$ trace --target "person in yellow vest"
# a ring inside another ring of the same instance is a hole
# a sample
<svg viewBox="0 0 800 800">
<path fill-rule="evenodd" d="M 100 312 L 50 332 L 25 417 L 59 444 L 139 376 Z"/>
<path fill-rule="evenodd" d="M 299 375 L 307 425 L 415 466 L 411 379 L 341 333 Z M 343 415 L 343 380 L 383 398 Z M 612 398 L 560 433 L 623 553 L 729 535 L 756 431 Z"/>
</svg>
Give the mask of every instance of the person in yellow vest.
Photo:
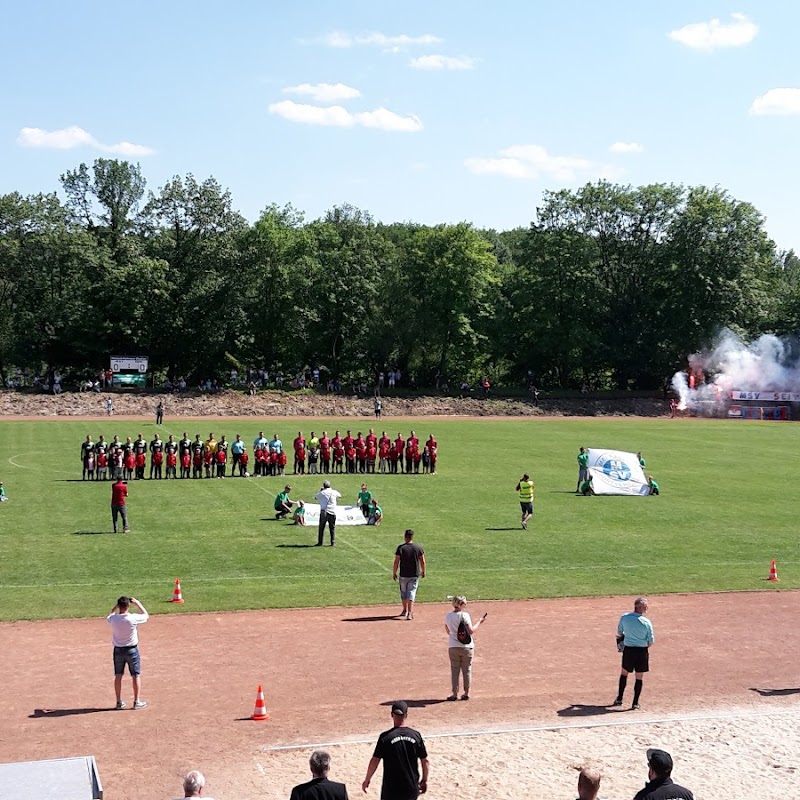
<svg viewBox="0 0 800 800">
<path fill-rule="evenodd" d="M 534 512 L 533 496 L 534 492 L 534 484 L 530 479 L 529 475 L 525 472 L 515 488 L 519 495 L 522 518 L 521 523 L 523 529 L 527 529 L 527 524 Z"/>
</svg>

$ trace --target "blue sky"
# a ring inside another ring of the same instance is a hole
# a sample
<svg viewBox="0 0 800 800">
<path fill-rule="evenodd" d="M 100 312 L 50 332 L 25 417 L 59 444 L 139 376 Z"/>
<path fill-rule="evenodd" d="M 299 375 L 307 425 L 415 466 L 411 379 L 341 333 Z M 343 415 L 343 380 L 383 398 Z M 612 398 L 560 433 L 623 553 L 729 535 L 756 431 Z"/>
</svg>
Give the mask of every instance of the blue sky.
<svg viewBox="0 0 800 800">
<path fill-rule="evenodd" d="M 33 1 L 5 5 L 0 41 L 4 93 L 0 121 L 0 191 L 38 192 L 56 190 L 60 173 L 102 155 L 140 161 L 151 190 L 175 175 L 213 176 L 232 192 L 236 207 L 251 220 L 269 203 L 292 203 L 313 219 L 335 204 L 350 202 L 384 221 L 453 222 L 463 220 L 500 229 L 530 224 L 544 189 L 574 188 L 603 176 L 624 183 L 672 182 L 721 186 L 767 215 L 767 230 L 781 248 L 800 247 L 800 158 L 800 62 L 796 55 L 796 33 L 800 28 L 800 3 L 778 0 L 729 5 L 698 0 L 656 3 L 633 0 L 516 1 L 435 0 L 312 2 L 145 0 L 134 3 Z"/>
</svg>

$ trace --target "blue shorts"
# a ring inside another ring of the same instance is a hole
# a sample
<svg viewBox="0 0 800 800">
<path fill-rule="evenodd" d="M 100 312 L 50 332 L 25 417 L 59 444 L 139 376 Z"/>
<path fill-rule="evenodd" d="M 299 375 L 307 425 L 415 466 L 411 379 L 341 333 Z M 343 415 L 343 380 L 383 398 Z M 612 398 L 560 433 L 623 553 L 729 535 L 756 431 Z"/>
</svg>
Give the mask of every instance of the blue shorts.
<svg viewBox="0 0 800 800">
<path fill-rule="evenodd" d="M 399 576 L 399 585 L 401 597 L 402 600 L 407 600 L 414 601 L 418 585 L 418 577 L 407 577 Z"/>
<path fill-rule="evenodd" d="M 132 676 L 136 676 L 140 675 L 140 658 L 138 646 L 124 647 L 115 647 L 113 652 L 114 670 L 114 675 L 123 675 L 125 670 L 125 665 L 128 665 L 129 672 Z"/>
</svg>

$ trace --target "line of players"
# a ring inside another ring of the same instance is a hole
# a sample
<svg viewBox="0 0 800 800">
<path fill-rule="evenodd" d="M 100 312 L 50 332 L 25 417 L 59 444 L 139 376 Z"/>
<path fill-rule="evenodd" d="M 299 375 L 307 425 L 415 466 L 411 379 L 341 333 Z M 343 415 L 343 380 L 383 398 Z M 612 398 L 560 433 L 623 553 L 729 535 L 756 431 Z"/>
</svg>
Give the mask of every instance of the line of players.
<svg viewBox="0 0 800 800">
<path fill-rule="evenodd" d="M 406 441 L 399 431 L 393 442 L 384 430 L 379 439 L 371 427 L 365 438 L 360 430 L 355 438 L 349 429 L 343 438 L 337 429 L 332 439 L 324 430 L 319 438 L 312 430 L 308 441 L 300 431 L 293 442 L 294 456 L 294 474 L 326 474 L 330 473 L 371 474 L 377 473 L 435 474 L 438 455 L 438 444 L 432 434 L 420 447 L 420 442 L 413 429 Z"/>
<path fill-rule="evenodd" d="M 144 479 L 149 454 L 149 479 L 177 478 L 179 468 L 181 478 L 225 478 L 230 460 L 232 476 L 249 477 L 249 456 L 246 446 L 238 433 L 234 442 L 228 442 L 224 435 L 217 442 L 212 431 L 204 442 L 198 433 L 192 442 L 185 431 L 179 442 L 171 434 L 165 442 L 157 432 L 149 444 L 140 433 L 135 441 L 128 437 L 122 443 L 116 435 L 110 443 L 101 435 L 95 444 L 89 434 L 81 446 L 82 479 L 86 481 L 114 479 Z M 344 438 L 337 429 L 332 440 L 325 431 L 319 439 L 312 431 L 308 442 L 300 431 L 294 441 L 294 474 L 305 474 L 308 461 L 308 474 L 349 473 L 375 473 L 377 457 L 380 473 L 420 473 L 435 473 L 439 445 L 431 434 L 420 450 L 419 439 L 412 430 L 407 441 L 399 434 L 393 443 L 384 431 L 379 440 L 371 428 L 366 438 L 359 432 L 355 439 L 349 430 Z M 287 454 L 277 434 L 270 441 L 260 432 L 253 444 L 255 477 L 282 476 L 286 474 Z"/>
</svg>

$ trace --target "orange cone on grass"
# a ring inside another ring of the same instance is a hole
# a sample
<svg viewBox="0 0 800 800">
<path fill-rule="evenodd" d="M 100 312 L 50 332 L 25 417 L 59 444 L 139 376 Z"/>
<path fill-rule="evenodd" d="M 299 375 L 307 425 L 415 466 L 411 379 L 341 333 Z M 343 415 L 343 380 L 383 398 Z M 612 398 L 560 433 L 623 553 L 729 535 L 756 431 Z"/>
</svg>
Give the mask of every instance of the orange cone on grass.
<svg viewBox="0 0 800 800">
<path fill-rule="evenodd" d="M 180 580 L 176 578 L 174 587 L 173 596 L 171 602 L 176 603 L 183 604 L 184 602 L 182 595 Z"/>
<path fill-rule="evenodd" d="M 270 720 L 270 716 L 267 714 L 264 694 L 262 685 L 258 685 L 255 707 L 251 719 L 255 721 L 266 721 Z"/>
<path fill-rule="evenodd" d="M 769 574 L 768 581 L 774 582 L 778 582 L 779 578 L 777 572 L 777 568 L 776 561 L 774 558 L 771 562 L 771 565 Z"/>
</svg>

